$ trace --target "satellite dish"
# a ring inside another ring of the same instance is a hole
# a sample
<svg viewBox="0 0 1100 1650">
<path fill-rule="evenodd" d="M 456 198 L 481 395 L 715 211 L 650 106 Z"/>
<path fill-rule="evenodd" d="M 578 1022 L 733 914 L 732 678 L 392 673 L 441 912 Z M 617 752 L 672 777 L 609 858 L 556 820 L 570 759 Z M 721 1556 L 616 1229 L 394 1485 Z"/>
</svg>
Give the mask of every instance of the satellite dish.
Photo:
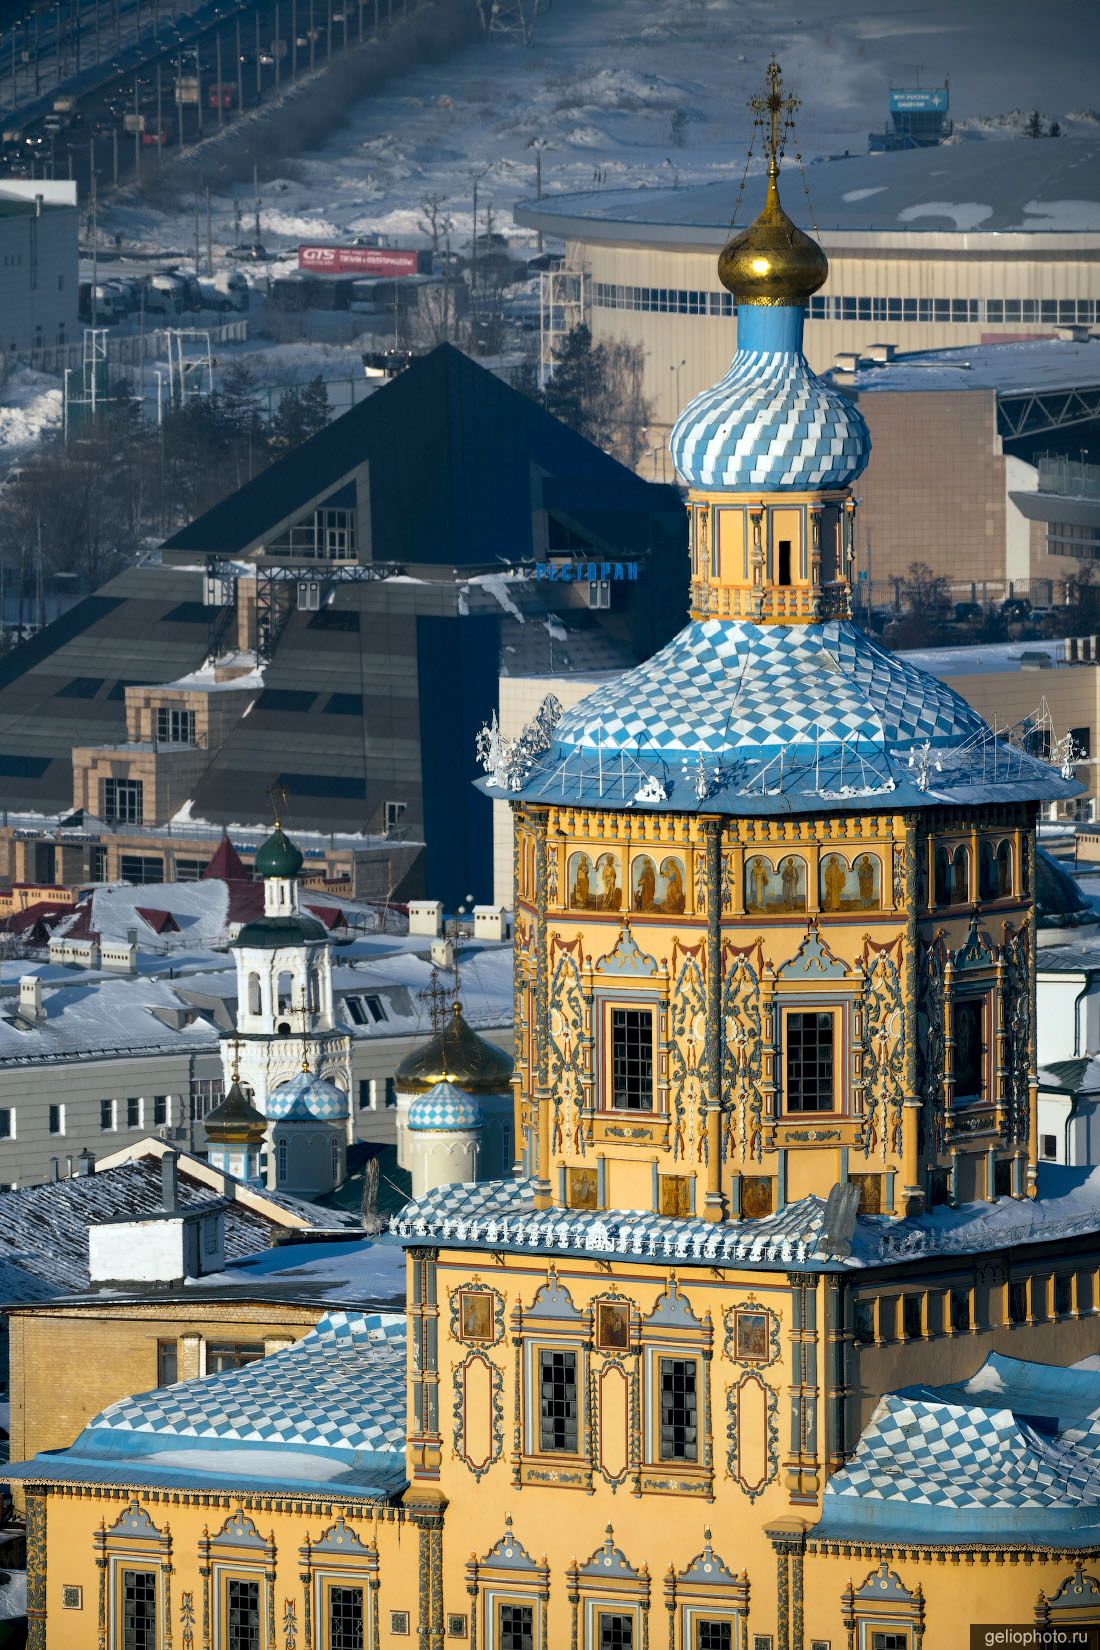
<svg viewBox="0 0 1100 1650">
<path fill-rule="evenodd" d="M 850 1183 L 836 1183 L 828 1195 L 825 1210 L 823 1244 L 826 1252 L 837 1258 L 849 1257 L 856 1226 L 860 1194 L 858 1187 Z"/>
</svg>

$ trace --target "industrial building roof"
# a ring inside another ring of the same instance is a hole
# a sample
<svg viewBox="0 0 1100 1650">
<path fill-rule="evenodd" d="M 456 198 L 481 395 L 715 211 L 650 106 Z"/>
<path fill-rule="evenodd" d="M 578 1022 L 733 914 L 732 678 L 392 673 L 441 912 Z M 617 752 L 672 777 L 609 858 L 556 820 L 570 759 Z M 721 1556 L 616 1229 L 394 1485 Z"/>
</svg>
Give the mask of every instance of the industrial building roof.
<svg viewBox="0 0 1100 1650">
<path fill-rule="evenodd" d="M 814 215 L 826 250 L 886 236 L 903 242 L 934 233 L 958 244 L 961 236 L 983 240 L 1015 232 L 1032 240 L 1100 248 L 1100 136 L 1014 143 L 1009 154 L 1003 142 L 968 142 L 910 151 L 823 160 L 805 169 Z M 763 204 L 766 179 L 760 174 L 747 178 L 738 210 L 739 178 L 683 189 L 619 189 L 547 196 L 519 203 L 515 218 L 548 234 L 591 241 L 718 248 L 727 240 L 736 208 L 738 225 L 753 222 Z"/>
<path fill-rule="evenodd" d="M 905 353 L 883 363 L 863 361 L 853 373 L 844 373 L 840 380 L 861 394 L 869 392 L 961 392 L 979 390 L 1005 395 L 1088 387 L 1100 384 L 1100 338 L 1081 341 L 1054 338 Z"/>
</svg>

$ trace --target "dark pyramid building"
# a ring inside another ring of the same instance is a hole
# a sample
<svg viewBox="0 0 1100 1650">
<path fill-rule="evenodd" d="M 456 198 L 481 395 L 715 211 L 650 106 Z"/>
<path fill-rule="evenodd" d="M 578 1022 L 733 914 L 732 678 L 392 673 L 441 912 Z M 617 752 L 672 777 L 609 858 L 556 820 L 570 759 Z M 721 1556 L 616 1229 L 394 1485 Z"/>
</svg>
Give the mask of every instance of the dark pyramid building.
<svg viewBox="0 0 1100 1650">
<path fill-rule="evenodd" d="M 132 839 L 179 819 L 211 826 L 208 859 L 224 827 L 259 824 L 268 817 L 270 789 L 279 787 L 296 830 L 426 846 L 397 857 L 387 892 L 432 894 L 449 905 L 490 896 L 490 804 L 472 788 L 474 734 L 495 708 L 500 671 L 623 668 L 663 643 L 683 602 L 684 517 L 676 490 L 643 481 L 461 353 L 445 344 L 167 541 L 161 563 L 122 574 L 5 661 L 0 678 L 0 768 L 7 808 L 63 817 L 73 809 Z M 80 868 L 68 851 L 63 879 L 56 856 L 9 855 L 8 877 L 57 880 L 119 873 L 121 858 L 89 849 Z M 160 845 L 144 875 L 175 875 L 172 851 Z M 203 854 L 191 842 L 185 875 L 200 874 Z"/>
</svg>

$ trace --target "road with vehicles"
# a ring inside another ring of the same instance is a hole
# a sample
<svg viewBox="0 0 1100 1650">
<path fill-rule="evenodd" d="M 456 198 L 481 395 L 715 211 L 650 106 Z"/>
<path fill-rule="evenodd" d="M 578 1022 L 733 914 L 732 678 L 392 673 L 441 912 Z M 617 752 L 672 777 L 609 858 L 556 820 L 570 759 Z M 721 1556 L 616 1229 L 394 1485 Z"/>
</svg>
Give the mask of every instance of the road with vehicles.
<svg viewBox="0 0 1100 1650">
<path fill-rule="evenodd" d="M 3 116 L 0 174 L 22 178 L 75 178 L 82 196 L 90 194 L 93 177 L 99 192 L 155 170 L 172 150 L 205 137 L 275 95 L 334 56 L 367 41 L 418 7 L 419 0 L 215 0 L 170 18 L 167 0 L 153 21 L 160 32 L 149 33 L 137 14 L 152 15 L 154 0 L 134 1 L 131 44 L 19 104 Z"/>
</svg>

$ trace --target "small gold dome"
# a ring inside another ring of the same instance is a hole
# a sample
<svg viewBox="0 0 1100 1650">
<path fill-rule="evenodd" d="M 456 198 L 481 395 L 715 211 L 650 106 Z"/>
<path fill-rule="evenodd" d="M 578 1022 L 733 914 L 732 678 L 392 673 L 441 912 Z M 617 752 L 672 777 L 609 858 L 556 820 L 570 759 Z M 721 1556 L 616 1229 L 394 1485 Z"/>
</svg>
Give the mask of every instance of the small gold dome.
<svg viewBox="0 0 1100 1650">
<path fill-rule="evenodd" d="M 400 1063 L 395 1074 L 395 1087 L 402 1092 L 425 1093 L 439 1082 L 446 1081 L 470 1094 L 506 1092 L 510 1086 L 514 1062 L 509 1054 L 479 1036 L 466 1022 L 460 1004 L 456 1001 L 442 1028 L 424 1045 L 410 1054 Z"/>
<path fill-rule="evenodd" d="M 802 306 L 826 282 L 829 264 L 821 247 L 792 221 L 780 203 L 777 180 L 778 169 L 774 161 L 769 170 L 768 189 L 764 208 L 753 224 L 728 240 L 719 257 L 718 272 L 722 284 L 732 293 L 737 305 L 780 306 Z"/>
</svg>

